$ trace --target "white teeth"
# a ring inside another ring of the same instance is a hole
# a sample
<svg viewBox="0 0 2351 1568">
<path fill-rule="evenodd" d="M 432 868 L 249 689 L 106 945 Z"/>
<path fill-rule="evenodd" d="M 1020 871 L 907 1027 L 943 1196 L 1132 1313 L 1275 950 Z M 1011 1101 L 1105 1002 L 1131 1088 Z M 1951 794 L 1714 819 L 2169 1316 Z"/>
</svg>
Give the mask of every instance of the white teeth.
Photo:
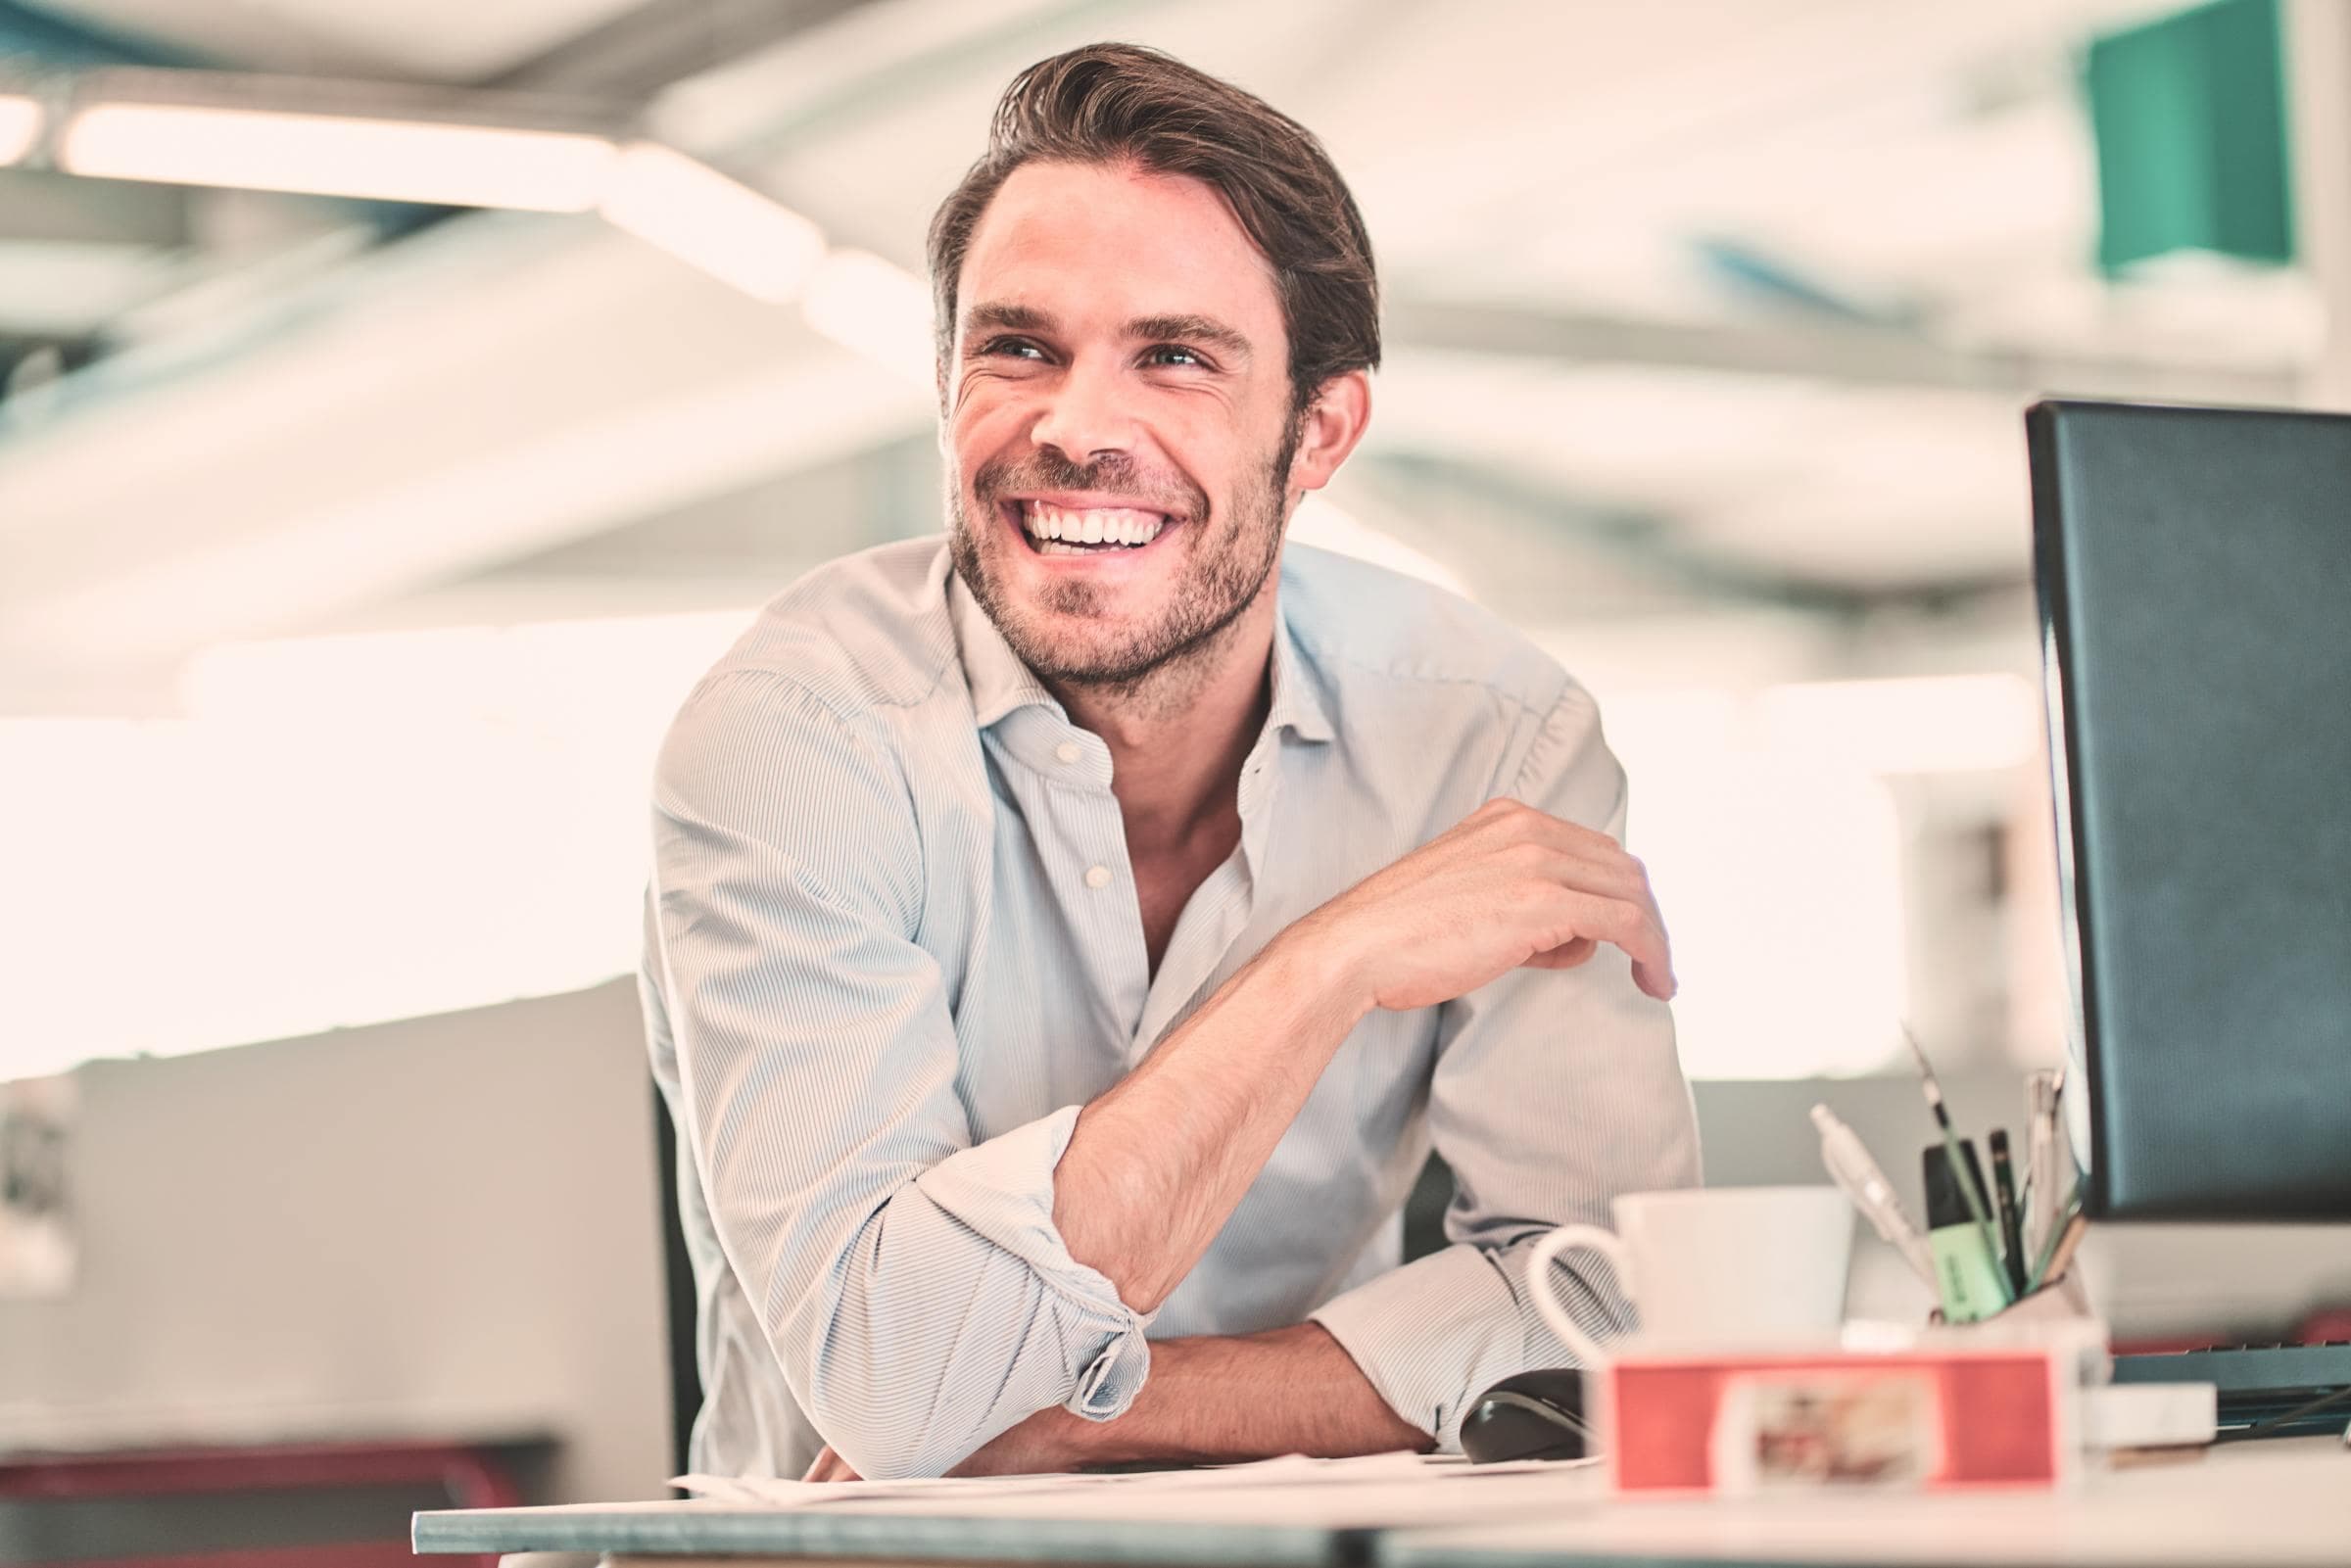
<svg viewBox="0 0 2351 1568">
<path fill-rule="evenodd" d="M 1040 544 L 1059 543 L 1067 547 L 1045 551 L 1049 553 L 1079 553 L 1079 544 L 1111 544 L 1135 547 L 1149 543 L 1164 528 L 1164 519 L 1126 508 L 1069 510 L 1038 502 L 1022 502 L 1022 523 L 1031 538 Z"/>
</svg>

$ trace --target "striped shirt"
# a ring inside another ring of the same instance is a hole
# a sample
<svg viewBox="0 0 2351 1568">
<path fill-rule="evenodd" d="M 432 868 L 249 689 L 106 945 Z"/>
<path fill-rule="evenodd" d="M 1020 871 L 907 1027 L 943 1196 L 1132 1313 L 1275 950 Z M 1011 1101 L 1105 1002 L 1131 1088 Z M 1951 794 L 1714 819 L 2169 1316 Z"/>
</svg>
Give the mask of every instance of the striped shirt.
<svg viewBox="0 0 2351 1568">
<path fill-rule="evenodd" d="M 1026 1415 L 1055 1404 L 1103 1420 L 1126 1410 L 1150 1371 L 1149 1340 L 1320 1322 L 1402 1417 L 1452 1445 L 1466 1403 L 1499 1377 L 1570 1360 L 1530 1306 L 1522 1262 L 1533 1237 L 1564 1220 L 1605 1220 L 1614 1193 L 1694 1183 L 1697 1135 L 1666 1007 L 1640 994 L 1614 948 L 1573 972 L 1519 971 L 1436 1009 L 1372 1013 L 1356 1027 L 1202 1260 L 1152 1315 L 1128 1307 L 1106 1276 L 1072 1258 L 1052 1223 L 1054 1170 L 1079 1115 L 1285 927 L 1502 794 L 1621 836 L 1626 789 L 1589 695 L 1521 636 L 1461 598 L 1349 558 L 1291 545 L 1281 566 L 1269 714 L 1239 776 L 1240 845 L 1190 896 L 1156 974 L 1150 973 L 1107 744 L 1070 720 L 969 596 L 936 538 L 883 546 L 825 566 L 774 600 L 686 700 L 658 760 L 644 992 L 653 1069 L 679 1129 L 681 1205 L 697 1285 L 702 1406 L 691 1449 L 702 1471 L 797 1476 L 824 1441 L 868 1477 L 936 1475 Z M 1458 1180 L 1443 1250 L 1400 1266 L 1401 1205 L 1433 1143 Z M 1553 1277 L 1595 1330 L 1620 1320 L 1621 1303 L 1560 1268 Z"/>
</svg>

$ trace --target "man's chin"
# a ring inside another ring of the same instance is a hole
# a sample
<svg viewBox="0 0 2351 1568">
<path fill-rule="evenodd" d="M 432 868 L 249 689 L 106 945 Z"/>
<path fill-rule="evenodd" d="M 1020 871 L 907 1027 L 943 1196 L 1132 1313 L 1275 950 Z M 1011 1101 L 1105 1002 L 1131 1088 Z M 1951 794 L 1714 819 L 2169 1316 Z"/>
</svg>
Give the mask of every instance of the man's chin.
<svg viewBox="0 0 2351 1568">
<path fill-rule="evenodd" d="M 1089 623 L 1087 632 L 1080 633 L 1039 624 L 1039 618 L 1025 616 L 1007 640 L 1024 663 L 1045 680 L 1076 685 L 1126 685 L 1142 678 L 1161 662 L 1142 639 L 1130 636 L 1103 635 L 1098 623 Z"/>
</svg>

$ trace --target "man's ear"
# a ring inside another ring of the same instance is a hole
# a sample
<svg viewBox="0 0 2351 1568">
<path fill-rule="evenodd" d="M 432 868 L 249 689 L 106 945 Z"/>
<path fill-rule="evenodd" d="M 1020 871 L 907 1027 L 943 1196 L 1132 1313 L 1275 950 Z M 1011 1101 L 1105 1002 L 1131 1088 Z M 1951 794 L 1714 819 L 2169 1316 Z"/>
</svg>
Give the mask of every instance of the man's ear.
<svg viewBox="0 0 2351 1568">
<path fill-rule="evenodd" d="M 1370 414 L 1370 388 L 1367 372 L 1356 369 L 1332 377 L 1322 383 L 1302 418 L 1299 442 L 1291 462 L 1286 487 L 1291 492 L 1317 491 L 1329 483 L 1362 438 Z"/>
</svg>

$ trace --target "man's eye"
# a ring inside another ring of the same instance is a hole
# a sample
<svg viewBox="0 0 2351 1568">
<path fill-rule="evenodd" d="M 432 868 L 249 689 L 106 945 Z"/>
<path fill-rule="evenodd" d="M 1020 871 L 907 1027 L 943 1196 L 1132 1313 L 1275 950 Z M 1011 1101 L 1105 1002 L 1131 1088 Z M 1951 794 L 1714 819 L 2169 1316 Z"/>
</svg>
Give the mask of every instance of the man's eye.
<svg viewBox="0 0 2351 1568">
<path fill-rule="evenodd" d="M 987 343 L 982 350 L 983 356 L 1041 358 L 1042 353 L 1038 346 L 1028 340 L 1016 338 L 1000 338 Z"/>
<path fill-rule="evenodd" d="M 1161 345 L 1146 351 L 1146 357 L 1151 363 L 1180 366 L 1199 366 L 1206 363 L 1195 351 L 1177 345 Z"/>
</svg>

